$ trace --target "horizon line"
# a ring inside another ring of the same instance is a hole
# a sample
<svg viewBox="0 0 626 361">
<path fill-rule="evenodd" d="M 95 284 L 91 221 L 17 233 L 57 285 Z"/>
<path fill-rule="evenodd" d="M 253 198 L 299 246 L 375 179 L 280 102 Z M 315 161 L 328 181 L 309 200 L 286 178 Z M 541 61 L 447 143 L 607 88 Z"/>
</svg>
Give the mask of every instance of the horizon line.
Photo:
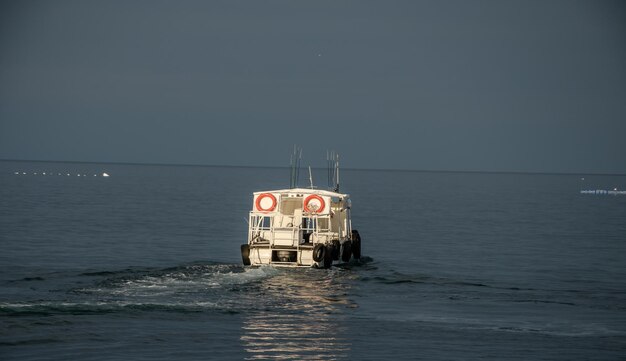
<svg viewBox="0 0 626 361">
<path fill-rule="evenodd" d="M 521 171 L 505 170 L 501 171 L 493 170 L 452 170 L 420 169 L 384 168 L 357 168 L 345 167 L 344 170 L 361 171 L 368 171 L 411 172 L 436 173 L 473 173 L 496 174 L 518 174 L 541 175 L 585 175 L 608 176 L 626 176 L 626 173 L 579 172 L 535 171 Z M 87 164 L 135 165 L 144 166 L 168 166 L 189 167 L 244 168 L 275 168 L 280 169 L 289 168 L 290 166 L 237 165 L 202 164 L 182 163 L 156 163 L 148 162 L 144 163 L 136 162 L 95 161 L 56 160 L 10 159 L 0 159 L 0 161 L 7 162 L 23 162 L 46 163 L 64 163 Z M 325 169 L 324 167 L 312 167 L 312 169 Z"/>
</svg>

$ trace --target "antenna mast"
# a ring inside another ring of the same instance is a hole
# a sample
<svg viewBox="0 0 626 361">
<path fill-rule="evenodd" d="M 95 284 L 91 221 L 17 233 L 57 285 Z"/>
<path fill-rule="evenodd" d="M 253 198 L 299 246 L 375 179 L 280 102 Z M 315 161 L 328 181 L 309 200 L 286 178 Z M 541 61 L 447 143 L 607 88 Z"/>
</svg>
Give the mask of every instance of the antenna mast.
<svg viewBox="0 0 626 361">
<path fill-rule="evenodd" d="M 339 155 L 334 151 L 327 151 L 327 172 L 328 170 L 327 179 L 328 189 L 332 189 L 336 192 L 340 191 L 339 190 Z"/>
<path fill-rule="evenodd" d="M 302 149 L 294 145 L 294 150 L 290 160 L 290 188 L 296 188 L 298 183 L 300 167 L 302 156 Z"/>
<path fill-rule="evenodd" d="M 311 166 L 309 166 L 308 169 L 309 169 L 309 173 L 310 187 L 312 189 L 314 189 L 313 181 L 312 176 Z"/>
<path fill-rule="evenodd" d="M 340 185 L 339 178 L 339 156 L 337 153 L 335 162 L 336 172 L 336 183 L 335 192 L 339 192 Z"/>
<path fill-rule="evenodd" d="M 330 153 L 328 149 L 327 152 L 327 187 L 330 188 L 331 186 L 331 168 Z"/>
</svg>

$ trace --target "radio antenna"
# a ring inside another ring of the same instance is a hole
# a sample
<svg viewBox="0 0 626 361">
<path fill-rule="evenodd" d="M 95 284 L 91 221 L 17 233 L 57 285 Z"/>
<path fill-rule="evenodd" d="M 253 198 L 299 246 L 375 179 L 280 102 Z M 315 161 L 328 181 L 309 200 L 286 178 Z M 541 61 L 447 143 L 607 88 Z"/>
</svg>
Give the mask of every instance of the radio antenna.
<svg viewBox="0 0 626 361">
<path fill-rule="evenodd" d="M 302 157 L 302 149 L 297 147 L 297 145 L 294 145 L 294 149 L 290 159 L 290 188 L 297 188 L 299 177 L 300 166 Z"/>
<path fill-rule="evenodd" d="M 332 189 L 336 192 L 340 191 L 339 190 L 339 155 L 334 151 L 327 151 L 327 181 L 328 189 Z"/>
<path fill-rule="evenodd" d="M 327 187 L 330 188 L 331 186 L 331 168 L 330 157 L 330 153 L 328 149 L 327 152 L 327 160 L 326 158 L 327 164 Z"/>
<path fill-rule="evenodd" d="M 311 167 L 310 165 L 308 168 L 309 169 L 309 173 L 310 187 L 312 189 L 314 189 L 312 174 Z"/>
<path fill-rule="evenodd" d="M 339 170 L 339 156 L 337 153 L 335 162 L 336 174 L 336 183 L 335 192 L 339 192 L 340 185 Z"/>
</svg>

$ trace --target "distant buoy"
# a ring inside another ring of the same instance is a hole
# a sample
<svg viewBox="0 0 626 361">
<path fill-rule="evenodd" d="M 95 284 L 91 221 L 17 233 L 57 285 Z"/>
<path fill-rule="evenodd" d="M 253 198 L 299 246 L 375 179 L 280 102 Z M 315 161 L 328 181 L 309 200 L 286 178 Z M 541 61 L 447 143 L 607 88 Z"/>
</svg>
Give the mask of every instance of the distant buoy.
<svg viewBox="0 0 626 361">
<path fill-rule="evenodd" d="M 50 176 L 54 176 L 55 174 L 54 172 L 32 172 L 32 173 L 20 171 L 14 171 L 13 174 L 16 175 L 28 175 L 30 174 L 35 175 Z M 67 176 L 88 177 L 89 175 L 90 174 L 86 174 L 76 173 L 75 174 L 69 173 L 63 173 L 57 172 L 59 173 L 56 173 L 57 176 L 63 176 L 63 175 Z M 93 174 L 93 177 L 97 177 L 99 176 L 106 177 L 110 177 L 109 173 L 104 172 L 100 174 L 97 173 Z"/>
</svg>

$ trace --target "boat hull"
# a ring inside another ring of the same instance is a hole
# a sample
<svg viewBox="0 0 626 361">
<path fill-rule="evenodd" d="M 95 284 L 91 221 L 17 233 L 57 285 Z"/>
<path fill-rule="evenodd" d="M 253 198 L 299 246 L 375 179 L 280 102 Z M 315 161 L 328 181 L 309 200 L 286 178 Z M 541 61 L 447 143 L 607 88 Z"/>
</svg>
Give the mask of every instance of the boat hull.
<svg viewBox="0 0 626 361">
<path fill-rule="evenodd" d="M 335 244 L 320 244 L 312 245 L 310 244 L 297 247 L 273 247 L 268 244 L 257 244 L 249 245 L 246 251 L 247 259 L 244 255 L 244 263 L 254 266 L 258 266 L 269 265 L 279 267 L 304 267 L 325 268 L 350 261 L 354 256 L 349 246 L 350 240 L 346 240 L 342 243 L 338 242 Z"/>
<path fill-rule="evenodd" d="M 313 246 L 292 248 L 288 247 L 271 247 L 268 245 L 251 245 L 249 254 L 250 264 L 253 266 L 270 265 L 280 267 L 323 267 L 323 261 L 316 262 L 313 258 Z"/>
</svg>

